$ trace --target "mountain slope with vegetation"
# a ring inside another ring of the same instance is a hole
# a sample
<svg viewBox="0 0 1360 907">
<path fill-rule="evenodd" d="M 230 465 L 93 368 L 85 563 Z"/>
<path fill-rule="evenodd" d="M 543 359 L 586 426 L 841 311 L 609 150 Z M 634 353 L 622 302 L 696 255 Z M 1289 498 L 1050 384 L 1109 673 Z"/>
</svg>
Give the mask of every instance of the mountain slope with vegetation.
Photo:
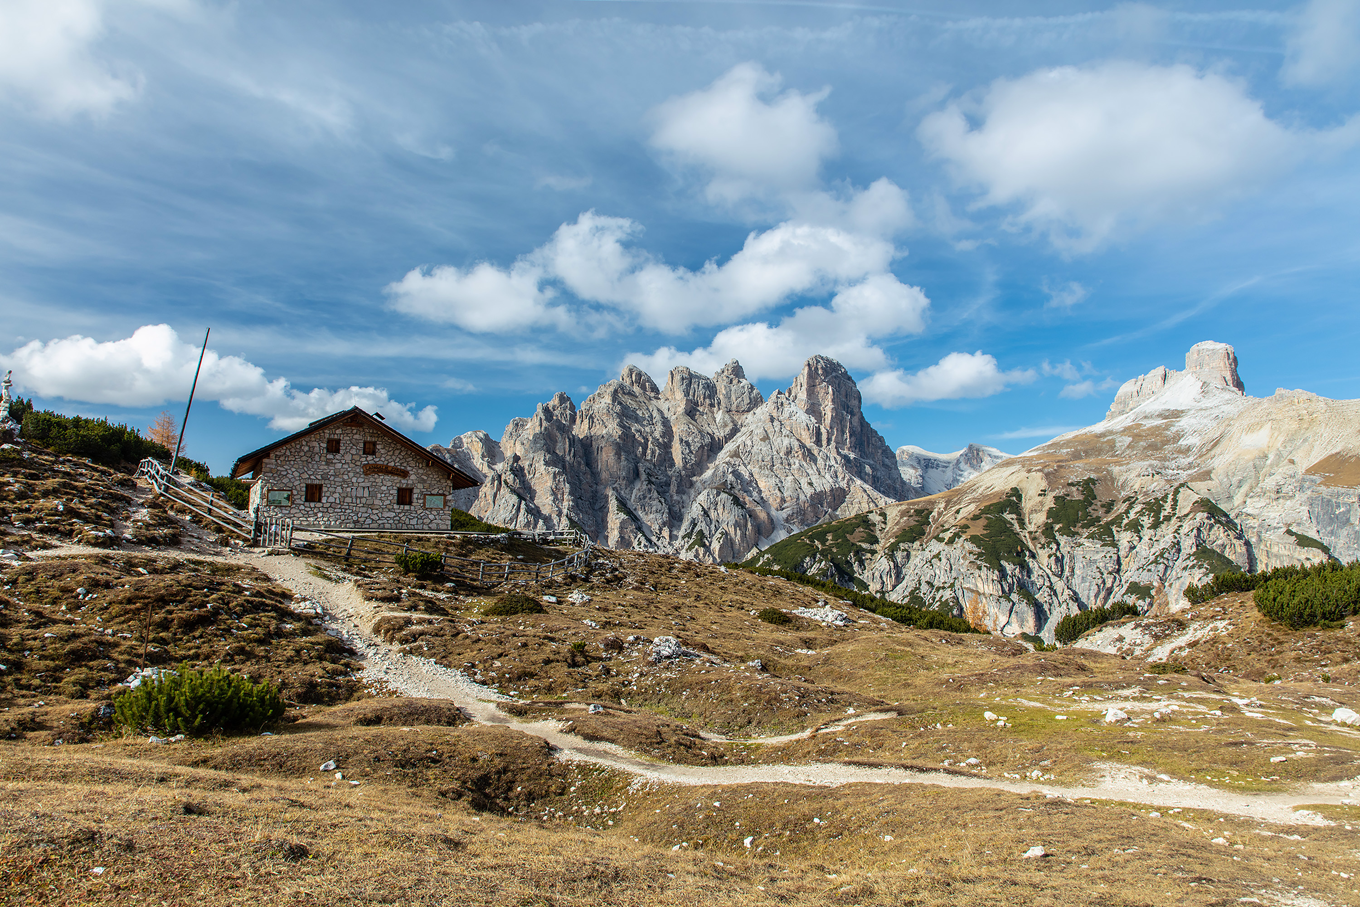
<svg viewBox="0 0 1360 907">
<path fill-rule="evenodd" d="M 750 563 L 798 570 L 900 601 L 916 600 L 966 618 L 978 627 L 1012 636 L 1028 633 L 1050 641 L 1061 619 L 1091 608 L 1130 604 L 1144 613 L 1169 613 L 1187 605 L 1186 589 L 1222 573 L 1360 559 L 1360 472 L 1347 465 L 1360 461 L 1360 401 L 1334 401 L 1293 390 L 1258 399 L 1243 394 L 1232 347 L 1206 342 L 1189 352 L 1184 373 L 1163 369 L 1126 383 L 1105 421 L 1054 440 L 997 465 L 950 491 L 829 524 L 761 551 Z"/>
</svg>

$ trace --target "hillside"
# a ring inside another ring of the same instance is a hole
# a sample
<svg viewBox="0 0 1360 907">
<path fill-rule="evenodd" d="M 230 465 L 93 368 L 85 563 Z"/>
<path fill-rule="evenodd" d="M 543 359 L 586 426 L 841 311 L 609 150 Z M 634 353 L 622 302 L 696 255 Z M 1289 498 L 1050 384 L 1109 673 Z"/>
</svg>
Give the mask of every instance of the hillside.
<svg viewBox="0 0 1360 907">
<path fill-rule="evenodd" d="M 1210 906 L 1236 902 L 1349 904 L 1355 901 L 1353 835 L 1360 732 L 1330 719 L 1336 708 L 1358 706 L 1353 650 L 1323 647 L 1312 633 L 1258 626 L 1215 649 L 1191 645 L 1164 662 L 1076 648 L 1040 653 L 1009 639 L 908 628 L 790 581 L 646 552 L 599 551 L 588 571 L 540 585 L 485 585 L 226 547 L 169 511 L 179 543 L 150 547 L 119 533 L 108 549 L 69 544 L 76 527 L 35 520 L 0 568 L 0 722 L 0 899 L 21 903 L 239 902 L 568 904 L 994 904 L 1001 897 L 1059 905 L 1160 903 Z M 148 661 L 155 666 L 226 664 L 232 671 L 283 681 L 289 710 L 267 733 L 162 743 L 114 731 L 105 708 L 140 661 L 145 614 L 151 614 Z M 28 449 L 20 485 L 67 481 L 65 494 L 94 499 L 100 486 L 119 490 L 101 514 L 114 528 L 154 503 L 116 474 Z M 1250 665 L 1225 659 L 1228 643 L 1275 646 L 1281 683 L 1257 682 Z M 544 612 L 493 616 L 488 607 L 512 592 L 539 604 Z"/>
<path fill-rule="evenodd" d="M 785 566 L 862 586 L 897 601 L 916 601 L 967 617 L 976 625 L 1010 636 L 1028 632 L 1052 641 L 1052 627 L 1066 615 L 1120 601 L 1135 603 L 1146 613 L 1171 613 L 1185 606 L 1184 587 L 1227 569 L 1255 570 L 1334 557 L 1348 562 L 1360 556 L 1360 433 L 1360 401 L 1334 401 L 1301 391 L 1280 391 L 1263 399 L 1244 394 L 1231 346 L 1203 342 L 1188 353 L 1186 371 L 1160 369 L 1125 383 L 1106 419 L 1004 461 L 950 491 L 865 513 L 769 547 L 753 563 Z"/>
</svg>

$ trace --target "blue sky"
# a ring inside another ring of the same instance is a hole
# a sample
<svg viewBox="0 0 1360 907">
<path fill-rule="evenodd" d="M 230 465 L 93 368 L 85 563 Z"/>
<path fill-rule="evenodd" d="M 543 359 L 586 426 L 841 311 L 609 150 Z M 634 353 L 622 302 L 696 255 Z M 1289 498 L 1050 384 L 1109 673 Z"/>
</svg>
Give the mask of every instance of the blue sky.
<svg viewBox="0 0 1360 907">
<path fill-rule="evenodd" d="M 14 369 L 17 389 L 54 409 L 147 425 L 163 409 L 181 412 L 205 327 L 213 336 L 187 438 L 188 453 L 222 472 L 236 456 L 329 412 L 355 404 L 378 410 L 424 444 L 479 427 L 498 437 L 507 421 L 563 389 L 578 402 L 631 360 L 662 382 L 675 363 L 710 372 L 735 355 L 765 393 L 784 387 L 811 353 L 840 357 L 860 383 L 870 419 L 890 442 L 947 451 L 975 440 L 1015 452 L 1101 417 L 1119 383 L 1160 364 L 1178 367 L 1191 344 L 1210 338 L 1235 345 L 1249 394 L 1299 387 L 1333 398 L 1359 398 L 1360 0 L 1316 0 L 1308 5 L 832 2 L 218 3 L 205 0 L 10 0 L 0 10 L 0 365 Z"/>
</svg>

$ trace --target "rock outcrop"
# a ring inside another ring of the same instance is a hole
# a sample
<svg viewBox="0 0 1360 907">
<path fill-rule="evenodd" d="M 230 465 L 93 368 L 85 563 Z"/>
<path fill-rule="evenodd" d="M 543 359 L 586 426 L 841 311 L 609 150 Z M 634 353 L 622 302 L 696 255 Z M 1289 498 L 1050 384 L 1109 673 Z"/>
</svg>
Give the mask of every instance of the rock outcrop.
<svg viewBox="0 0 1360 907">
<path fill-rule="evenodd" d="M 1144 612 L 1165 613 L 1183 608 L 1185 587 L 1227 569 L 1252 570 L 1336 558 L 1347 562 L 1360 558 L 1360 401 L 1333 401 L 1300 391 L 1278 391 L 1269 398 L 1246 397 L 1236 371 L 1236 355 L 1227 344 L 1199 344 L 1189 353 L 1185 372 L 1160 369 L 1124 384 L 1107 419 L 1002 462 L 949 491 L 871 512 L 774 545 L 759 556 L 762 562 L 809 571 L 849 585 L 857 580 L 891 599 L 935 607 L 969 618 L 975 625 L 1008 635 L 1035 634 L 1051 641 L 1054 624 L 1067 614 L 1120 601 L 1137 603 Z"/>
<path fill-rule="evenodd" d="M 513 419 L 498 444 L 483 432 L 469 432 L 431 450 L 484 481 L 474 497 L 456 498 L 455 504 L 490 522 L 520 529 L 579 527 L 602 545 L 668 552 L 706 561 L 740 560 L 770 542 L 828 519 L 885 506 L 913 494 L 892 451 L 864 417 L 856 383 L 838 362 L 820 355 L 809 359 L 790 387 L 765 400 L 734 360 L 711 378 L 682 367 L 671 371 L 663 388 L 633 365 L 586 399 L 578 411 L 570 398 L 560 392 L 528 418 Z"/>
<path fill-rule="evenodd" d="M 1160 393 L 1180 376 L 1187 374 L 1194 376 L 1207 386 L 1228 388 L 1244 396 L 1245 388 L 1237 373 L 1237 359 L 1233 347 L 1225 343 L 1206 341 L 1197 344 L 1185 355 L 1186 369 L 1183 373 L 1160 366 L 1146 374 L 1130 380 L 1121 386 L 1107 414 L 1108 419 L 1128 412 Z"/>
</svg>

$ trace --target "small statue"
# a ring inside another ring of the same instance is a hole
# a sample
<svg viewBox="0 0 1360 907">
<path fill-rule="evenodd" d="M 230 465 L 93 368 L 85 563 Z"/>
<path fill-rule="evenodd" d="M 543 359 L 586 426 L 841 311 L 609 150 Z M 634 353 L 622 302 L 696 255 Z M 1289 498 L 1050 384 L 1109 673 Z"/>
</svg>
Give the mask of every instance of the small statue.
<svg viewBox="0 0 1360 907">
<path fill-rule="evenodd" d="M 7 372 L 0 387 L 0 443 L 18 441 L 20 426 L 10 415 L 10 409 L 12 401 L 12 370 Z"/>
</svg>

